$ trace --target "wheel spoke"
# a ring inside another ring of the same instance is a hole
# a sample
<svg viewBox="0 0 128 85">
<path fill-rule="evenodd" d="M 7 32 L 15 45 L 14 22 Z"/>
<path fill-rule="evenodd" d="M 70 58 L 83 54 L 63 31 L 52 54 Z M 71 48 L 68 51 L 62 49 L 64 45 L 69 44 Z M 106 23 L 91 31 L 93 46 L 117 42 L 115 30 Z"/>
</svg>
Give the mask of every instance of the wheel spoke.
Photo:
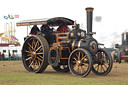
<svg viewBox="0 0 128 85">
<path fill-rule="evenodd" d="M 39 64 L 36 59 L 36 64 L 38 67 L 39 69 Z"/>
<path fill-rule="evenodd" d="M 30 46 L 33 50 L 33 48 L 30 44 L 30 43 L 27 44 Z"/>
<path fill-rule="evenodd" d="M 76 63 L 76 61 L 71 61 L 74 63 Z"/>
<path fill-rule="evenodd" d="M 41 65 L 39 60 L 38 59 L 39 67 Z"/>
<path fill-rule="evenodd" d="M 36 52 L 42 47 L 41 45 L 40 47 L 36 49 Z"/>
<path fill-rule="evenodd" d="M 44 49 L 40 49 L 39 52 L 40 52 Z"/>
<path fill-rule="evenodd" d="M 80 73 L 81 75 L 83 71 L 82 70 L 80 65 Z"/>
<path fill-rule="evenodd" d="M 26 61 L 32 59 L 32 57 L 28 57 L 30 58 L 25 59 Z"/>
<path fill-rule="evenodd" d="M 107 67 L 104 63 L 104 65 L 106 68 L 107 70 Z"/>
<path fill-rule="evenodd" d="M 76 53 L 76 55 L 79 61 L 79 59 L 80 59 L 78 55 Z"/>
<path fill-rule="evenodd" d="M 78 60 L 74 57 L 73 59 L 76 61 Z"/>
<path fill-rule="evenodd" d="M 81 60 L 81 61 L 87 57 L 86 54 Z"/>
<path fill-rule="evenodd" d="M 99 63 L 98 65 L 97 63 L 97 67 L 96 65 L 94 69 L 98 68 Z"/>
<path fill-rule="evenodd" d="M 35 53 L 38 55 L 43 54 L 43 52 L 41 53 Z"/>
<path fill-rule="evenodd" d="M 86 65 L 89 65 L 85 63 L 81 63 L 84 64 L 84 67 L 89 67 Z"/>
<path fill-rule="evenodd" d="M 32 48 L 31 50 L 29 46 L 28 48 L 30 52 L 32 52 Z"/>
<path fill-rule="evenodd" d="M 74 64 L 73 67 L 76 67 L 76 64 Z"/>
<path fill-rule="evenodd" d="M 37 46 L 39 47 L 40 45 L 39 41 Z"/>
<path fill-rule="evenodd" d="M 38 57 L 37 58 L 38 60 L 43 61 L 43 60 Z"/>
<path fill-rule="evenodd" d="M 105 64 L 109 65 L 109 63 L 104 63 L 105 66 Z"/>
<path fill-rule="evenodd" d="M 25 52 L 29 53 L 33 53 L 30 51 L 25 50 Z"/>
<path fill-rule="evenodd" d="M 100 65 L 101 67 L 101 73 L 102 71 L 102 65 Z"/>
<path fill-rule="evenodd" d="M 33 62 L 33 69 L 35 70 L 36 69 L 35 62 L 34 63 L 35 59 Z"/>
<path fill-rule="evenodd" d="M 101 65 L 101 67 L 103 70 L 104 71 L 105 71 L 103 67 L 103 65 Z"/>
<path fill-rule="evenodd" d="M 36 49 L 38 41 L 37 41 L 35 45 L 35 48 L 33 49 Z"/>
<path fill-rule="evenodd" d="M 32 47 L 36 46 L 35 45 L 35 40 L 33 39 L 32 43 Z"/>
<path fill-rule="evenodd" d="M 79 56 L 78 60 L 80 61 L 80 53 L 79 51 Z"/>
<path fill-rule="evenodd" d="M 97 71 L 99 71 L 99 63 L 98 66 Z"/>
<path fill-rule="evenodd" d="M 78 66 L 76 64 L 74 67 L 74 70 L 77 70 L 78 68 Z"/>
<path fill-rule="evenodd" d="M 39 55 L 39 58 L 40 56 L 43 60 L 43 56 Z"/>
<path fill-rule="evenodd" d="M 82 71 L 84 72 L 86 70 L 81 66 Z"/>
<path fill-rule="evenodd" d="M 29 66 L 30 68 L 31 64 L 34 64 L 33 63 L 33 61 L 31 61 L 31 63 Z"/>
<path fill-rule="evenodd" d="M 33 54 L 29 54 L 26 56 L 31 56 Z"/>
</svg>

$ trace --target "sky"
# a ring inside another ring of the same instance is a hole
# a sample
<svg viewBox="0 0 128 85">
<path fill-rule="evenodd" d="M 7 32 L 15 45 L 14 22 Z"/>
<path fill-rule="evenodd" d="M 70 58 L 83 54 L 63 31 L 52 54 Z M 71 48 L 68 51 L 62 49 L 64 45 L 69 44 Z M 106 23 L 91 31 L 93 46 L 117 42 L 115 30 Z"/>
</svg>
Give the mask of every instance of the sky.
<svg viewBox="0 0 128 85">
<path fill-rule="evenodd" d="M 105 44 L 105 47 L 114 47 L 114 44 L 118 43 L 121 44 L 121 33 L 127 30 L 128 30 L 128 22 L 127 24 L 128 18 L 128 11 L 127 13 L 128 4 L 127 6 L 128 0 L 0 0 L 0 33 L 4 32 L 4 24 L 7 23 L 11 23 L 9 22 L 15 23 L 23 20 L 36 19 L 43 18 L 62 17 L 71 18 L 69 19 L 75 20 L 80 24 L 81 28 L 86 30 L 87 25 L 86 20 L 86 13 L 85 8 L 88 7 L 92 7 L 94 8 L 93 15 L 93 32 L 97 32 L 95 33 L 97 34 L 92 36 L 96 39 L 97 39 L 98 42 L 101 43 Z M 16 36 L 23 45 L 23 39 L 27 34 L 27 27 L 16 27 Z M 18 19 L 8 20 L 10 19 L 6 20 L 2 17 L 5 16 L 9 15 L 8 14 L 15 15 L 15 14 L 19 14 L 19 18 Z M 95 19 L 95 17 L 100 16 L 102 21 L 98 22 Z"/>
</svg>

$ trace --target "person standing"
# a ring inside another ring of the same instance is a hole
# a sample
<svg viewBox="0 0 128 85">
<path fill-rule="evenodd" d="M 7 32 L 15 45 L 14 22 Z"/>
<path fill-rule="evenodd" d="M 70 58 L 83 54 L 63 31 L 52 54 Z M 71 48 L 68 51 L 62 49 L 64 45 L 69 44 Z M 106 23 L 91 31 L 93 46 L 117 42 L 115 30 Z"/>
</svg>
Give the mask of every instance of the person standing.
<svg viewBox="0 0 128 85">
<path fill-rule="evenodd" d="M 12 57 L 14 59 L 15 59 L 15 55 L 13 50 Z"/>
<path fill-rule="evenodd" d="M 31 35 L 35 35 L 39 33 L 40 31 L 38 27 L 36 26 L 38 25 L 34 25 L 31 30 L 30 33 Z"/>
<path fill-rule="evenodd" d="M 10 61 L 11 59 L 11 54 L 9 49 L 8 51 L 8 57 Z"/>
<path fill-rule="evenodd" d="M 5 58 L 5 55 L 3 51 L 2 55 L 2 59 L 4 62 Z"/>
</svg>

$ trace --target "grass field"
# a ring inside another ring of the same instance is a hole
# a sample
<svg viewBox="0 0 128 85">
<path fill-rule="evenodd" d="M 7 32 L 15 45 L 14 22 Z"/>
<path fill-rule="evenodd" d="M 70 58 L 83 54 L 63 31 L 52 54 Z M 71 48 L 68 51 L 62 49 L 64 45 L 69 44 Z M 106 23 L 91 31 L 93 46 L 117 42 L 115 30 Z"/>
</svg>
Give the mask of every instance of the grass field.
<svg viewBox="0 0 128 85">
<path fill-rule="evenodd" d="M 128 63 L 124 63 L 118 64 L 119 63 L 114 63 L 112 71 L 107 75 L 105 76 L 100 76 L 96 75 L 91 72 L 87 77 L 83 78 L 73 76 L 70 72 L 66 73 L 59 73 L 54 71 L 51 67 L 52 66 L 48 66 L 45 72 L 39 74 L 31 73 L 27 72 L 23 66 L 21 61 L 0 61 L 0 85 L 128 85 Z"/>
</svg>

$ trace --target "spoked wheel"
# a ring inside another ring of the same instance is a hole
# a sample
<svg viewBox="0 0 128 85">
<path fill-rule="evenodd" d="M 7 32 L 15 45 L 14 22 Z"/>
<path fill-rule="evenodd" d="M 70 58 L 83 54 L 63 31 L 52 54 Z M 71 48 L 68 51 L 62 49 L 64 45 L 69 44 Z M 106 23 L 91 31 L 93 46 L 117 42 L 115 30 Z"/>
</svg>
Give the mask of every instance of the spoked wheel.
<svg viewBox="0 0 128 85">
<path fill-rule="evenodd" d="M 81 48 L 77 48 L 79 49 L 75 49 L 74 52 L 73 50 L 69 57 L 69 61 L 68 62 L 69 68 L 72 74 L 76 76 L 84 77 L 88 75 L 90 73 L 92 65 L 92 59 L 90 53 L 86 50 Z"/>
<path fill-rule="evenodd" d="M 57 67 L 53 67 L 54 70 L 58 72 L 69 72 L 69 68 L 68 65 L 58 65 Z"/>
<path fill-rule="evenodd" d="M 26 70 L 30 71 L 28 72 L 33 72 L 38 73 L 43 72 L 46 68 L 48 64 L 47 59 L 49 47 L 47 42 L 45 38 L 42 36 L 38 35 L 34 35 L 29 37 L 25 40 L 22 50 L 22 58 L 23 64 Z"/>
<path fill-rule="evenodd" d="M 97 75 L 106 75 L 111 71 L 113 64 L 112 58 L 109 53 L 105 50 L 103 49 L 99 49 L 96 55 L 94 56 L 93 57 L 93 62 L 92 71 Z"/>
</svg>

